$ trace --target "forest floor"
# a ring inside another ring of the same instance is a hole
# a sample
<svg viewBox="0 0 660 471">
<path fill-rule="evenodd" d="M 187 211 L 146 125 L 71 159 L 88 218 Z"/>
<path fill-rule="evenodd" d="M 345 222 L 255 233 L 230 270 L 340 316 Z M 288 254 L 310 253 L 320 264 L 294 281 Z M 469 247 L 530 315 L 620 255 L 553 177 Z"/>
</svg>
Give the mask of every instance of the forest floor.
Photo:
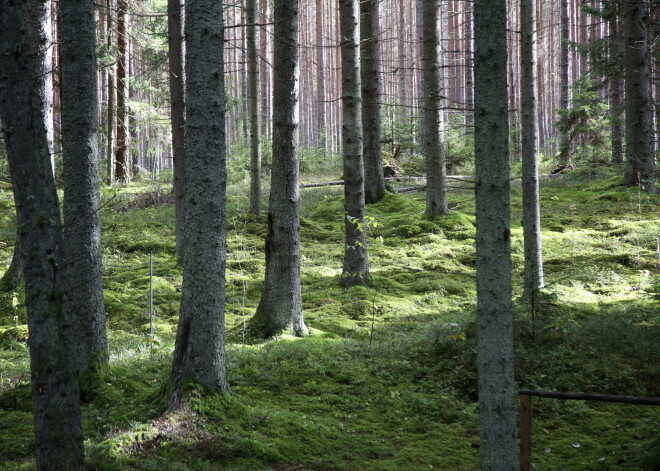
<svg viewBox="0 0 660 471">
<path fill-rule="evenodd" d="M 388 194 L 382 202 L 370 206 L 369 251 L 372 278 L 369 286 L 344 289 L 338 283 L 342 263 L 343 231 L 341 186 L 302 189 L 302 286 L 305 319 L 312 335 L 304 338 L 282 337 L 266 342 L 253 339 L 247 326 L 260 298 L 265 266 L 263 251 L 267 217 L 248 216 L 245 185 L 229 187 L 226 324 L 228 372 L 232 394 L 216 397 L 194 397 L 180 413 L 168 414 L 160 391 L 169 374 L 182 280 L 175 262 L 174 215 L 169 184 L 145 183 L 103 190 L 103 243 L 105 296 L 111 352 L 111 370 L 94 402 L 82 406 L 89 470 L 477 470 L 479 449 L 476 370 L 474 200 L 468 188 L 450 193 L 451 215 L 433 220 L 423 218 L 423 194 Z M 513 262 L 516 377 L 519 388 L 660 397 L 660 199 L 627 187 L 617 177 L 592 179 L 567 176 L 542 182 L 541 198 L 546 288 L 533 305 L 520 299 L 523 267 L 520 184 L 514 182 L 512 190 L 512 256 Z M 536 470 L 660 470 L 660 407 L 534 398 L 533 461 Z M 26 316 L 22 290 L 0 295 L 0 470 L 34 469 Z M 7 266 L 12 256 L 14 209 L 10 191 L 0 193 L 0 266 Z M 155 338 L 149 335 L 149 252 L 154 251 Z"/>
</svg>

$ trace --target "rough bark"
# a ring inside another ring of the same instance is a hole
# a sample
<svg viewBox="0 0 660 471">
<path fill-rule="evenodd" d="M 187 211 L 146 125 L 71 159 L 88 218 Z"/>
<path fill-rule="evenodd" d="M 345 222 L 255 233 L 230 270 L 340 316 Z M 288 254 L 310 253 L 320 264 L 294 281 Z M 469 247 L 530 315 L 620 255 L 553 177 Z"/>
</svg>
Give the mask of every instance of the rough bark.
<svg viewBox="0 0 660 471">
<path fill-rule="evenodd" d="M 629 0 L 624 3 L 625 68 L 625 139 L 626 147 L 625 178 L 630 185 L 640 185 L 649 192 L 656 192 L 654 179 L 655 165 L 653 153 L 653 137 L 652 114 L 649 90 L 649 52 L 646 25 L 648 14 L 648 0 Z"/>
<path fill-rule="evenodd" d="M 106 131 L 107 135 L 106 162 L 107 167 L 106 172 L 106 184 L 110 186 L 113 184 L 115 176 L 115 157 L 114 150 L 115 144 L 114 140 L 115 132 L 115 108 L 116 86 L 115 66 L 111 64 L 108 68 L 108 92 L 107 127 Z M 113 11 L 112 0 L 107 0 L 107 11 L 108 9 L 106 30 L 107 34 L 107 45 L 108 51 L 112 51 L 113 25 L 112 27 Z"/>
<path fill-rule="evenodd" d="M 64 229 L 67 270 L 67 287 L 74 319 L 75 356 L 77 368 L 81 377 L 81 390 L 84 395 L 91 394 L 100 379 L 99 373 L 107 366 L 108 358 L 105 313 L 102 286 L 101 228 L 98 152 L 98 110 L 95 38 L 94 5 L 92 1 L 60 0 L 60 39 L 62 59 L 61 68 L 62 92 L 62 139 L 64 179 Z"/>
<path fill-rule="evenodd" d="M 0 0 L 0 115 L 4 128 L 10 170 L 17 209 L 18 229 L 21 235 L 21 250 L 25 266 L 25 288 L 28 317 L 30 360 L 36 442 L 36 461 L 38 470 L 84 470 L 83 439 L 81 425 L 78 384 L 71 344 L 71 315 L 64 283 L 67 268 L 63 261 L 63 241 L 58 202 L 52 170 L 46 129 L 42 117 L 43 104 L 39 95 L 38 70 L 29 46 L 26 31 L 26 14 L 21 3 L 13 0 Z"/>
<path fill-rule="evenodd" d="M 481 470 L 518 471 L 517 451 L 514 367 L 511 296 L 509 151 L 508 145 L 506 3 L 501 0 L 480 0 L 474 4 L 475 56 L 475 145 L 477 233 L 476 237 L 478 341 L 477 357 L 479 381 L 480 441 Z"/>
<path fill-rule="evenodd" d="M 420 41 L 422 45 L 422 109 L 422 134 L 421 143 L 426 165 L 427 185 L 425 215 L 431 218 L 448 214 L 447 193 L 447 179 L 444 143 L 443 144 L 444 126 L 443 115 L 440 110 L 441 90 L 439 67 L 438 3 L 434 0 L 424 0 L 422 4 L 423 11 L 422 20 L 422 37 Z"/>
<path fill-rule="evenodd" d="M 468 111 L 465 111 L 465 122 L 466 126 L 472 126 L 473 124 L 474 80 L 473 75 L 473 55 L 472 51 L 473 33 L 473 19 L 472 10 L 473 6 L 470 2 L 466 2 L 465 5 L 465 86 L 465 107 Z M 466 132 L 471 133 L 470 128 Z"/>
<path fill-rule="evenodd" d="M 28 0 L 25 5 L 28 16 L 28 32 L 30 40 L 31 48 L 35 53 L 36 61 L 39 73 L 38 77 L 41 97 L 43 101 L 42 118 L 46 127 L 52 169 L 55 173 L 55 155 L 53 150 L 54 134 L 54 124 L 53 115 L 54 111 L 53 80 L 53 63 L 52 59 L 53 49 L 53 35 L 51 17 L 51 0 Z"/>
<path fill-rule="evenodd" d="M 171 119 L 172 147 L 174 171 L 175 215 L 176 250 L 177 264 L 183 265 L 185 250 L 185 215 L 184 211 L 186 168 L 185 121 L 184 92 L 184 51 L 183 24 L 183 0 L 168 0 L 168 29 L 169 85 L 171 108 Z"/>
<path fill-rule="evenodd" d="M 0 280 L 0 292 L 9 292 L 17 289 L 22 279 L 24 266 L 20 248 L 20 231 L 17 230 L 14 246 L 14 250 L 11 263 Z"/>
<path fill-rule="evenodd" d="M 260 214 L 261 206 L 261 146 L 259 118 L 259 60 L 257 48 L 257 26 L 254 26 L 257 19 L 257 0 L 246 0 L 247 44 L 248 105 L 249 119 L 249 133 L 251 162 L 250 169 L 250 197 L 249 212 L 256 215 Z"/>
<path fill-rule="evenodd" d="M 170 408 L 179 408 L 187 383 L 192 382 L 200 384 L 213 393 L 228 390 L 226 375 L 224 347 L 225 274 L 226 256 L 226 160 L 225 127 L 226 101 L 224 86 L 224 64 L 223 59 L 224 43 L 222 3 L 212 0 L 187 0 L 185 4 L 185 30 L 186 46 L 185 59 L 186 137 L 187 155 L 185 208 L 187 239 L 184 266 L 181 308 L 170 380 Z"/>
<path fill-rule="evenodd" d="M 300 270 L 300 210 L 298 144 L 298 11 L 299 5 L 298 0 L 282 0 L 275 3 L 274 11 L 274 59 L 273 134 L 271 186 L 268 215 L 268 233 L 266 237 L 266 267 L 265 284 L 255 318 L 258 336 L 269 337 L 280 333 L 284 330 L 294 335 L 307 335 L 307 328 L 304 323 L 302 309 Z"/>
<path fill-rule="evenodd" d="M 115 159 L 115 177 L 116 181 L 123 183 L 127 181 L 129 177 L 128 144 L 128 74 L 128 67 L 127 20 L 128 0 L 117 0 L 117 74 L 116 78 L 117 82 L 116 99 L 117 104 L 116 115 L 117 121 Z"/>
<path fill-rule="evenodd" d="M 317 108 L 318 112 L 317 131 L 317 145 L 323 149 L 324 160 L 327 152 L 328 142 L 326 124 L 325 102 L 326 98 L 325 83 L 325 62 L 324 58 L 325 52 L 323 48 L 323 9 L 322 0 L 316 0 L 316 40 L 317 50 L 316 54 L 317 70 L 316 76 L 317 82 Z"/>
<path fill-rule="evenodd" d="M 622 131 L 623 111 L 622 101 L 623 89 L 623 81 L 618 70 L 609 77 L 609 89 L 611 124 L 611 133 L 612 163 L 619 165 L 623 163 L 623 135 Z M 611 19 L 609 20 L 610 34 L 609 52 L 610 60 L 619 61 L 623 58 L 623 49 L 622 32 L 620 26 L 619 14 L 620 8 L 618 2 L 614 2 L 613 6 L 614 10 L 611 14 Z"/>
<path fill-rule="evenodd" d="M 365 180 L 365 204 L 375 203 L 381 200 L 385 193 L 385 182 L 383 172 L 383 164 L 380 143 L 380 113 L 381 89 L 379 41 L 379 0 L 364 0 L 360 2 L 361 21 L 360 25 L 361 43 L 362 118 L 364 147 L 363 153 Z"/>
<path fill-rule="evenodd" d="M 369 277 L 366 231 L 364 227 L 365 205 L 361 100 L 359 30 L 359 9 L 357 0 L 339 0 L 341 43 L 342 107 L 342 145 L 344 176 L 345 246 L 342 279 L 344 285 L 348 286 L 365 283 Z"/>
<path fill-rule="evenodd" d="M 569 25 L 568 0 L 559 0 L 560 4 L 560 47 L 559 70 L 559 108 L 567 111 L 569 102 Z M 559 137 L 560 141 L 559 147 L 560 151 L 558 164 L 567 166 L 570 161 L 570 149 L 568 143 L 568 135 L 562 132 Z"/>
<path fill-rule="evenodd" d="M 542 257 L 541 231 L 537 145 L 538 126 L 537 115 L 536 62 L 536 10 L 532 0 L 521 0 L 520 6 L 521 32 L 521 112 L 522 119 L 521 128 L 522 177 L 523 197 L 523 224 L 525 269 L 524 274 L 524 290 L 525 296 L 531 299 L 544 284 Z"/>
</svg>

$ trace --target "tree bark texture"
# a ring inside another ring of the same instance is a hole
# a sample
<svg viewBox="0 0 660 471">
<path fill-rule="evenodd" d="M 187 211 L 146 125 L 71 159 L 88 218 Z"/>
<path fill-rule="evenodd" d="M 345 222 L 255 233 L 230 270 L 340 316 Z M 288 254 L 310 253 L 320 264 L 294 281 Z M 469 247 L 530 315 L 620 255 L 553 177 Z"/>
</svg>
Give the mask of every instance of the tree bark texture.
<svg viewBox="0 0 660 471">
<path fill-rule="evenodd" d="M 294 335 L 304 335 L 308 333 L 303 318 L 301 292 L 300 267 L 300 209 L 298 143 L 298 18 L 299 0 L 279 0 L 274 7 L 274 70 L 272 174 L 268 216 L 268 232 L 266 238 L 266 272 L 264 289 L 257 311 L 257 320 L 261 317 L 266 329 L 258 334 L 268 337 L 275 335 L 285 330 Z"/>
<path fill-rule="evenodd" d="M 448 214 L 447 193 L 447 179 L 444 143 L 443 144 L 444 126 L 443 114 L 440 109 L 441 92 L 439 60 L 438 9 L 439 4 L 434 0 L 423 0 L 422 30 L 423 38 L 420 38 L 422 45 L 422 118 L 422 152 L 425 158 L 427 179 L 427 186 L 425 215 L 431 218 Z"/>
<path fill-rule="evenodd" d="M 513 340 L 511 300 L 510 218 L 507 87 L 506 2 L 502 0 L 477 0 L 474 6 L 475 54 L 475 145 L 477 233 L 476 237 L 478 341 L 477 357 L 479 381 L 480 441 L 481 471 L 518 471 L 517 451 Z"/>
<path fill-rule="evenodd" d="M 365 203 L 375 203 L 381 200 L 385 193 L 385 182 L 383 172 L 383 164 L 380 143 L 380 125 L 381 79 L 380 75 L 379 4 L 379 0 L 363 0 L 360 4 L 361 22 L 360 26 L 361 44 L 362 117 L 364 146 L 363 153 L 365 180 Z"/>
<path fill-rule="evenodd" d="M 185 208 L 187 239 L 184 266 L 181 307 L 170 384 L 172 392 L 169 404 L 172 409 L 178 408 L 187 382 L 199 383 L 212 392 L 229 390 L 226 375 L 224 347 L 225 274 L 226 254 L 226 166 L 225 123 L 226 101 L 224 86 L 224 32 L 222 3 L 212 0 L 186 0 L 185 5 L 185 22 L 186 54 L 185 59 L 186 135 L 187 155 Z"/>
<path fill-rule="evenodd" d="M 129 179 L 128 136 L 128 53 L 127 20 L 128 0 L 117 0 L 117 70 L 116 81 L 117 85 L 116 96 L 117 107 L 116 111 L 117 125 L 116 133 L 115 178 L 117 182 L 124 183 Z"/>
<path fill-rule="evenodd" d="M 115 135 L 115 108 L 116 86 L 116 75 L 114 65 L 108 66 L 108 85 L 107 126 L 107 131 L 106 163 L 107 167 L 106 172 L 106 184 L 110 186 L 113 184 L 115 177 L 115 155 L 114 151 L 115 145 L 114 139 Z M 107 23 L 106 29 L 107 39 L 106 43 L 108 51 L 112 51 L 113 25 L 112 27 L 113 11 L 112 0 L 107 0 L 106 5 L 108 12 L 106 19 Z"/>
<path fill-rule="evenodd" d="M 58 201 L 53 176 L 46 129 L 43 120 L 43 103 L 39 94 L 38 69 L 28 43 L 26 13 L 21 2 L 10 0 L 0 0 L 0 119 L 3 124 L 17 210 L 22 255 L 25 262 L 25 287 L 28 318 L 32 395 L 33 393 L 37 470 L 84 470 L 83 438 L 81 424 L 78 383 L 72 351 L 72 319 L 64 284 L 67 268 L 63 261 L 63 240 Z"/>
<path fill-rule="evenodd" d="M 62 138 L 64 181 L 64 227 L 66 262 L 68 266 L 67 288 L 74 317 L 75 359 L 81 378 L 81 389 L 85 394 L 98 380 L 98 374 L 108 363 L 106 324 L 102 285 L 101 228 L 98 147 L 98 111 L 94 8 L 93 1 L 60 0 L 60 28 L 62 97 Z"/>
<path fill-rule="evenodd" d="M 623 81 L 620 73 L 618 70 L 609 77 L 609 91 L 611 122 L 611 133 L 612 163 L 618 165 L 624 163 L 623 148 L 623 134 L 622 130 L 623 112 L 622 98 L 623 92 Z M 621 9 L 618 2 L 615 1 L 612 7 L 614 10 L 609 21 L 610 32 L 609 55 L 609 60 L 619 64 L 623 59 L 624 49 L 620 24 L 619 14 Z"/>
<path fill-rule="evenodd" d="M 323 45 L 324 26 L 323 17 L 323 0 L 316 0 L 316 13 L 315 17 L 316 27 L 316 42 L 317 50 L 316 54 L 317 68 L 317 95 L 316 97 L 318 114 L 317 129 L 317 145 L 323 149 L 324 160 L 328 149 L 328 139 L 326 125 L 326 121 L 325 102 L 326 98 L 325 75 L 325 65 Z"/>
<path fill-rule="evenodd" d="M 625 68 L 625 150 L 626 155 L 625 176 L 630 185 L 640 185 L 649 192 L 655 192 L 655 165 L 653 153 L 653 136 L 652 113 L 649 89 L 649 52 L 646 26 L 649 10 L 648 0 L 627 0 L 624 4 Z"/>
<path fill-rule="evenodd" d="M 46 127 L 52 169 L 55 173 L 55 162 L 53 145 L 54 141 L 54 122 L 53 117 L 54 113 L 53 62 L 52 58 L 53 50 L 53 31 L 51 19 L 51 0 L 28 0 L 25 5 L 28 16 L 28 32 L 32 50 L 35 54 L 39 75 L 40 94 L 43 101 L 42 117 Z"/>
<path fill-rule="evenodd" d="M 359 32 L 359 9 L 357 0 L 339 0 L 340 20 L 342 91 L 342 145 L 344 176 L 345 246 L 342 280 L 343 284 L 348 286 L 365 283 L 369 276 L 367 245 L 364 224 L 365 208 L 362 125 Z"/>
<path fill-rule="evenodd" d="M 569 103 L 569 8 L 568 0 L 559 0 L 560 4 L 560 46 L 559 69 L 559 108 L 567 111 Z M 559 160 L 559 165 L 567 165 L 570 161 L 570 146 L 568 143 L 568 136 L 562 133 L 559 137 L 560 141 L 559 147 L 560 151 Z"/>
<path fill-rule="evenodd" d="M 544 286 L 542 255 L 540 211 L 539 185 L 537 151 L 538 133 L 537 107 L 536 68 L 536 11 L 533 0 L 521 0 L 520 7 L 521 29 L 521 114 L 522 118 L 521 127 L 522 138 L 521 142 L 522 162 L 524 258 L 525 262 L 524 281 L 524 288 L 525 296 L 530 298 Z"/>
<path fill-rule="evenodd" d="M 185 214 L 184 210 L 186 171 L 185 121 L 184 92 L 184 48 L 183 25 L 183 0 L 168 0 L 168 26 L 169 86 L 171 106 L 171 118 L 172 146 L 174 174 L 175 214 L 176 250 L 177 264 L 183 265 L 185 250 Z"/>
<path fill-rule="evenodd" d="M 250 195 L 249 212 L 257 216 L 261 210 L 261 146 L 259 116 L 259 59 L 257 47 L 257 7 L 257 0 L 246 0 L 247 45 L 248 104 L 250 151 L 251 160 L 250 171 Z"/>
</svg>

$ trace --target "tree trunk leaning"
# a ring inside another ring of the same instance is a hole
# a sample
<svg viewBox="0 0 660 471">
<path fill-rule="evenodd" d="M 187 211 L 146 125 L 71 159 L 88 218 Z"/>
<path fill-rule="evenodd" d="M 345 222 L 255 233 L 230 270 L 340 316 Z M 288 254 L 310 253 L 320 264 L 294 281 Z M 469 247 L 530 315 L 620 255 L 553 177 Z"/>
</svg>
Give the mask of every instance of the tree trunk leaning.
<svg viewBox="0 0 660 471">
<path fill-rule="evenodd" d="M 30 359 L 36 450 L 36 465 L 38 470 L 84 470 L 84 460 L 78 382 L 73 354 L 71 330 L 73 320 L 65 288 L 67 267 L 64 263 L 63 242 L 58 200 L 53 176 L 46 128 L 38 110 L 44 106 L 39 93 L 38 72 L 26 33 L 26 16 L 23 3 L 6 0 L 0 1 L 0 117 L 5 127 L 5 136 L 10 170 L 16 203 L 22 255 L 25 265 L 25 288 L 28 317 Z"/>
</svg>

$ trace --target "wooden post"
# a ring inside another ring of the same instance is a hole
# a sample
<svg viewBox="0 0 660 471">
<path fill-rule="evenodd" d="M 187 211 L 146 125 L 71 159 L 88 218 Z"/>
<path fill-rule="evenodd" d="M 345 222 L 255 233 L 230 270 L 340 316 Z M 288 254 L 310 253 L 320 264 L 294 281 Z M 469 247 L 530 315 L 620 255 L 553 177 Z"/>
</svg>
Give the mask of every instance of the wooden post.
<svg viewBox="0 0 660 471">
<path fill-rule="evenodd" d="M 531 449 L 532 427 L 532 396 L 527 394 L 521 394 L 520 397 L 520 471 L 531 471 Z"/>
</svg>

